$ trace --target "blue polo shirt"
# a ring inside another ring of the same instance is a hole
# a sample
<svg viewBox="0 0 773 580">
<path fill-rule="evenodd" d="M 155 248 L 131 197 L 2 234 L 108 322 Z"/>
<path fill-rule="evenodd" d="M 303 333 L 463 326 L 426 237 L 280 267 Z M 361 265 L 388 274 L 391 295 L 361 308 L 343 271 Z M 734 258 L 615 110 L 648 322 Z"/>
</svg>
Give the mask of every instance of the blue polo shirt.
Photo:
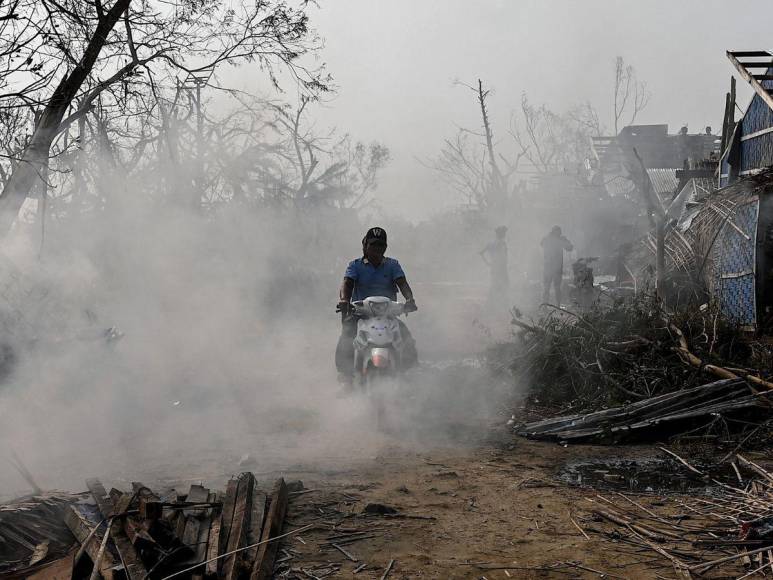
<svg viewBox="0 0 773 580">
<path fill-rule="evenodd" d="M 377 268 L 364 257 L 351 261 L 346 270 L 345 277 L 354 280 L 354 288 L 352 300 L 360 300 L 373 296 L 384 296 L 393 300 L 397 299 L 397 287 L 394 281 L 405 276 L 405 275 L 398 261 L 392 258 L 384 257 L 381 263 Z"/>
</svg>

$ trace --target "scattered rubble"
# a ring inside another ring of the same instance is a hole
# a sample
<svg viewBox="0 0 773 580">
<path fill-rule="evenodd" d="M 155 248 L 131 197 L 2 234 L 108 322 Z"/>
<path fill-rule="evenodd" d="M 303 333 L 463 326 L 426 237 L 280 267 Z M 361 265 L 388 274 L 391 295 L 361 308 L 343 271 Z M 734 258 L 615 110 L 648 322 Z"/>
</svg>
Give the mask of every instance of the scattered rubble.
<svg viewBox="0 0 773 580">
<path fill-rule="evenodd" d="M 532 385 L 527 407 L 549 404 L 555 417 L 522 424 L 514 415 L 508 422 L 521 436 L 564 442 L 588 441 L 614 443 L 661 438 L 721 426 L 726 440 L 732 434 L 752 444 L 745 436 L 754 431 L 759 438 L 769 433 L 759 429 L 770 421 L 773 383 L 770 377 L 772 351 L 770 345 L 754 341 L 710 308 L 685 307 L 668 313 L 659 301 L 651 297 L 640 296 L 613 300 L 613 304 L 578 314 L 564 309 L 554 309 L 538 321 L 529 323 L 522 320 L 518 311 L 513 310 L 514 340 L 489 351 L 489 363 L 509 373 L 517 383 Z"/>
<path fill-rule="evenodd" d="M 0 578 L 23 578 L 47 566 L 66 555 L 73 543 L 73 539 L 64 521 L 64 512 L 76 496 L 70 494 L 51 492 L 20 498 L 8 504 L 0 506 Z"/>
<path fill-rule="evenodd" d="M 697 387 L 668 393 L 620 407 L 602 410 L 592 413 L 557 417 L 525 425 L 516 430 L 520 436 L 538 439 L 573 442 L 590 441 L 609 443 L 617 443 L 654 435 L 661 437 L 667 434 L 686 430 L 698 420 L 723 414 L 733 417 L 742 413 L 746 420 L 753 418 L 755 410 L 758 417 L 770 413 L 770 390 L 760 393 L 752 390 L 743 379 L 725 379 Z"/>
<path fill-rule="evenodd" d="M 169 580 L 240 579 L 261 580 L 273 578 L 291 580 L 334 577 L 345 571 L 375 578 L 390 578 L 398 564 L 396 558 L 375 558 L 370 543 L 392 536 L 387 528 L 403 528 L 405 520 L 416 520 L 419 526 L 436 519 L 432 516 L 408 513 L 396 507 L 362 500 L 356 492 L 325 492 L 304 488 L 302 483 L 278 479 L 269 491 L 261 490 L 252 472 L 244 472 L 228 481 L 224 493 L 194 483 L 183 493 L 175 489 L 153 489 L 134 481 L 129 491 L 107 488 L 97 479 L 86 480 L 88 492 L 73 494 L 41 494 L 0 507 L 2 577 L 23 579 L 43 567 L 55 564 L 60 575 L 64 561 L 72 570 L 72 580 Z"/>
<path fill-rule="evenodd" d="M 288 507 L 290 489 L 303 488 L 300 482 L 293 487 L 280 478 L 268 493 L 259 490 L 253 473 L 245 472 L 229 481 L 225 493 L 219 493 L 199 485 L 191 485 L 187 493 L 180 495 L 173 490 L 157 494 L 139 482 L 133 483 L 131 492 L 112 489 L 108 492 L 98 479 L 87 480 L 88 493 L 68 495 L 48 494 L 25 499 L 0 508 L 0 573 L 26 577 L 35 570 L 65 556 L 76 545 L 72 568 L 72 579 L 136 580 L 181 578 L 196 579 L 210 578 L 263 580 L 273 577 L 280 539 L 313 527 L 308 525 L 289 532 L 282 532 Z"/>
<path fill-rule="evenodd" d="M 713 484 L 705 493 L 699 496 L 636 497 L 621 493 L 614 494 L 611 498 L 598 494 L 593 498 L 586 498 L 592 505 L 591 511 L 596 522 L 612 524 L 612 529 L 599 529 L 587 524 L 583 530 L 600 535 L 621 549 L 625 546 L 638 551 L 653 551 L 676 572 L 678 578 L 688 579 L 709 574 L 713 577 L 737 577 L 734 567 L 726 570 L 725 566 L 736 566 L 740 561 L 746 565 L 747 573 L 738 578 L 752 577 L 773 566 L 773 549 L 771 533 L 773 518 L 773 475 L 745 457 L 737 454 L 733 463 L 737 478 L 737 484 L 731 485 L 715 479 L 712 475 L 695 467 L 671 451 L 663 449 L 681 463 L 688 472 Z M 672 513 L 666 507 L 675 507 Z"/>
</svg>

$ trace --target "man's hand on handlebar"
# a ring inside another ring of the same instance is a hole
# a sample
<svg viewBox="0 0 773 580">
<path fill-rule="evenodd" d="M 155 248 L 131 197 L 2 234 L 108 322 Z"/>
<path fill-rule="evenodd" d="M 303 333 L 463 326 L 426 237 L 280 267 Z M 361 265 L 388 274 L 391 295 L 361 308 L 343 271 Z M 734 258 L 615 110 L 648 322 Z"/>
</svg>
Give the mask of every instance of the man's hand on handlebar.
<svg viewBox="0 0 773 580">
<path fill-rule="evenodd" d="M 341 314 L 347 315 L 351 313 L 352 307 L 351 303 L 347 301 L 339 301 L 336 307 L 336 312 Z"/>
<path fill-rule="evenodd" d="M 404 311 L 405 313 L 414 312 L 418 310 L 415 300 L 411 298 L 404 303 Z"/>
</svg>

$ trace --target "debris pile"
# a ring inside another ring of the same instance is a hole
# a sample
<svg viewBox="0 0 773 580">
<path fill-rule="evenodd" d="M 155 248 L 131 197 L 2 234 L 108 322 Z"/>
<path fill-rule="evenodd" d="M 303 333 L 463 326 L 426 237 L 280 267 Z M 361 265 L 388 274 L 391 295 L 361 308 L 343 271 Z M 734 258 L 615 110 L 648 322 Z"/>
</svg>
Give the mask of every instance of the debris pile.
<svg viewBox="0 0 773 580">
<path fill-rule="evenodd" d="M 514 340 L 489 351 L 489 362 L 499 369 L 508 371 L 519 385 L 528 384 L 532 390 L 526 405 L 546 404 L 568 415 L 516 427 L 520 434 L 530 437 L 564 441 L 594 440 L 608 442 L 663 433 L 663 426 L 672 434 L 679 428 L 701 427 L 720 415 L 733 422 L 741 413 L 746 421 L 770 419 L 770 400 L 773 395 L 770 346 L 754 342 L 710 308 L 685 308 L 675 312 L 665 313 L 661 303 L 650 297 L 639 296 L 616 300 L 609 306 L 578 314 L 555 308 L 537 322 L 526 323 L 515 309 L 512 321 L 516 331 Z M 743 432 L 749 423 L 738 423 L 734 426 L 723 424 L 727 432 Z"/>
<path fill-rule="evenodd" d="M 0 577 L 6 578 L 25 577 L 65 556 L 72 545 L 73 539 L 64 522 L 65 510 L 76 496 L 69 494 L 52 492 L 40 493 L 18 499 L 8 504 L 0 506 Z"/>
<path fill-rule="evenodd" d="M 735 566 L 742 562 L 748 570 L 741 578 L 756 576 L 766 569 L 773 569 L 773 475 L 754 462 L 738 454 L 732 464 L 738 480 L 738 485 L 727 485 L 698 469 L 674 453 L 667 450 L 694 476 L 713 485 L 705 496 L 676 496 L 664 498 L 651 497 L 652 501 L 620 493 L 611 498 L 601 495 L 589 500 L 593 505 L 591 511 L 596 522 L 605 522 L 604 530 L 586 526 L 586 531 L 598 533 L 622 549 L 630 549 L 643 552 L 655 552 L 665 565 L 673 568 L 678 578 L 687 579 L 707 575 L 711 577 L 737 577 Z"/>
<path fill-rule="evenodd" d="M 755 415 L 761 417 L 770 413 L 769 397 L 762 396 L 773 392 L 753 393 L 743 378 L 721 380 L 700 386 L 668 393 L 627 405 L 585 414 L 563 416 L 524 425 L 518 429 L 518 434 L 529 438 L 572 442 L 587 441 L 614 443 L 655 432 L 659 435 L 669 432 L 673 433 L 681 427 L 690 426 L 697 420 L 722 414 L 730 416 L 738 416 L 740 412 L 747 421 Z"/>
<path fill-rule="evenodd" d="M 71 566 L 73 580 L 120 580 L 267 579 L 304 580 L 353 574 L 388 579 L 399 569 L 399 562 L 383 549 L 383 540 L 391 541 L 409 525 L 425 526 L 434 516 L 403 512 L 399 507 L 366 501 L 358 493 L 369 486 L 348 486 L 338 491 L 304 488 L 301 482 L 276 481 L 269 493 L 262 492 L 252 473 L 245 472 L 229 481 L 223 493 L 198 485 L 186 486 L 184 493 L 168 488 L 152 490 L 141 483 L 132 483 L 130 492 L 106 488 L 98 479 L 87 480 L 88 492 L 65 495 L 41 494 L 0 507 L 0 540 L 1 578 L 25 579 L 43 566 L 56 565 L 52 573 L 60 574 Z M 19 544 L 8 543 L 18 535 Z"/>
<path fill-rule="evenodd" d="M 124 578 L 131 580 L 171 578 L 250 578 L 254 580 L 266 579 L 272 577 L 280 538 L 288 504 L 288 486 L 282 478 L 278 480 L 269 495 L 258 489 L 254 475 L 246 471 L 228 482 L 225 493 L 218 493 L 199 485 L 192 485 L 186 495 L 178 495 L 174 492 L 158 495 L 141 483 L 132 483 L 132 491 L 106 490 L 98 479 L 87 480 L 89 494 L 67 506 L 64 521 L 80 547 L 73 560 L 73 578 L 90 578 L 95 567 L 105 580 Z"/>
</svg>

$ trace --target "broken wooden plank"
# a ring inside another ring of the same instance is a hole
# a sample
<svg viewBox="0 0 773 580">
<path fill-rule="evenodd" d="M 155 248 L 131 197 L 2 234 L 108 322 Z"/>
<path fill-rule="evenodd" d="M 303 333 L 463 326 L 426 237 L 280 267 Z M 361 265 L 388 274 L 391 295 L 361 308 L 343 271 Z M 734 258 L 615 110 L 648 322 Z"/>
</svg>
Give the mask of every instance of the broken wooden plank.
<svg viewBox="0 0 773 580">
<path fill-rule="evenodd" d="M 155 545 L 156 543 L 143 524 L 141 520 L 130 517 L 124 522 L 124 530 L 131 543 L 139 550 L 151 545 Z"/>
<path fill-rule="evenodd" d="M 191 485 L 189 492 L 186 498 L 186 503 L 191 504 L 204 504 L 208 502 L 209 496 L 209 490 L 200 485 Z M 197 516 L 201 514 L 201 510 L 194 508 L 193 509 L 189 508 L 184 510 L 185 516 Z"/>
<path fill-rule="evenodd" d="M 140 482 L 132 482 L 132 488 L 138 499 L 139 518 L 153 520 L 161 519 L 163 512 L 163 504 L 160 499 L 152 490 L 145 486 Z"/>
<path fill-rule="evenodd" d="M 185 525 L 182 537 L 181 538 L 182 543 L 189 547 L 192 551 L 196 551 L 200 527 L 201 523 L 196 516 L 189 516 L 185 518 Z"/>
<path fill-rule="evenodd" d="M 771 57 L 773 56 L 770 52 L 762 50 L 751 50 L 749 51 L 731 51 L 734 56 L 738 58 L 753 57 Z"/>
<path fill-rule="evenodd" d="M 773 97 L 764 86 L 751 75 L 748 69 L 755 68 L 763 68 L 767 70 L 773 67 L 773 62 L 740 62 L 735 54 L 727 50 L 727 55 L 729 59 L 733 64 L 743 79 L 747 81 L 755 91 L 769 107 L 773 108 Z"/>
<path fill-rule="evenodd" d="M 184 534 L 186 522 L 186 517 L 182 511 L 177 511 L 172 522 L 174 529 L 174 535 L 181 539 Z"/>
<path fill-rule="evenodd" d="M 183 532 L 181 537 L 182 543 L 189 547 L 195 555 L 199 553 L 199 540 L 202 524 L 201 519 L 205 510 L 196 508 L 192 509 L 184 509 L 182 512 L 185 522 Z M 209 496 L 209 490 L 200 485 L 191 485 L 189 492 L 186 498 L 186 503 L 207 503 Z M 201 558 L 201 560 L 194 561 L 201 561 L 205 558 Z"/>
<path fill-rule="evenodd" d="M 97 505 L 102 517 L 106 519 L 111 517 L 113 513 L 113 505 L 110 497 L 101 482 L 97 479 L 88 479 L 86 482 L 87 487 Z"/>
<path fill-rule="evenodd" d="M 271 578 L 275 560 L 279 545 L 277 541 L 269 541 L 281 533 L 288 506 L 288 491 L 284 479 L 280 478 L 276 483 L 272 491 L 269 510 L 264 523 L 261 541 L 266 543 L 261 545 L 252 570 L 251 580 L 267 580 Z"/>
<path fill-rule="evenodd" d="M 91 522 L 81 513 L 76 504 L 66 507 L 64 514 L 64 521 L 68 528 L 76 539 L 83 547 L 87 555 L 91 558 L 92 562 L 96 561 L 100 545 L 105 532 L 98 530 L 93 531 L 94 527 L 100 522 L 95 523 Z M 104 580 L 112 580 L 124 574 L 116 574 L 116 563 L 111 553 L 109 552 L 103 556 L 99 570 Z"/>
<path fill-rule="evenodd" d="M 268 499 L 265 493 L 256 488 L 253 495 L 250 525 L 247 534 L 247 545 L 257 544 L 261 538 L 265 518 Z M 255 546 L 244 551 L 242 559 L 245 565 L 251 569 L 252 565 L 257 557 L 259 546 Z"/>
<path fill-rule="evenodd" d="M 113 524 L 112 526 L 114 534 L 119 529 L 123 531 L 131 544 L 138 552 L 142 549 L 155 544 L 155 542 L 149 534 L 142 521 L 127 514 L 129 511 L 137 496 L 137 490 L 130 493 L 125 493 L 113 487 L 108 494 L 111 500 L 113 507 Z"/>
<path fill-rule="evenodd" d="M 118 520 L 113 520 L 109 528 L 109 533 L 114 543 L 129 580 L 144 580 L 148 573 Z M 112 518 L 115 509 L 104 487 L 98 479 L 88 479 L 86 483 L 104 519 Z"/>
<path fill-rule="evenodd" d="M 218 510 L 213 517 L 209 533 L 206 556 L 207 564 L 206 563 L 205 574 L 208 576 L 213 576 L 217 574 L 219 560 L 214 560 L 220 553 L 220 541 L 222 518 L 222 511 Z"/>
<path fill-rule="evenodd" d="M 221 514 L 218 547 L 218 555 L 221 555 L 227 551 L 236 500 L 238 485 L 238 479 L 230 479 L 227 485 L 226 494 L 224 500 Z M 218 561 L 218 570 L 222 572 L 223 566 L 223 558 Z"/>
<path fill-rule="evenodd" d="M 115 517 L 121 516 L 125 514 L 129 511 L 131 504 L 134 500 L 135 496 L 134 493 L 125 493 L 119 495 L 113 502 L 113 513 Z"/>
<path fill-rule="evenodd" d="M 231 552 L 247 545 L 246 541 L 252 507 L 252 502 L 255 486 L 255 479 L 252 473 L 244 472 L 239 476 L 233 515 L 226 552 Z M 238 553 L 224 557 L 222 575 L 225 580 L 234 580 L 240 575 L 242 559 Z"/>
<path fill-rule="evenodd" d="M 208 548 L 214 508 L 209 508 L 202 513 L 201 519 L 196 548 L 195 559 L 196 562 L 202 562 L 207 560 Z M 192 574 L 192 580 L 203 580 L 206 569 L 203 567 Z M 207 503 L 211 504 L 217 501 L 216 494 L 210 492 L 207 496 Z"/>
<path fill-rule="evenodd" d="M 739 62 L 738 64 L 743 67 L 748 68 L 773 68 L 773 62 L 768 61 L 764 61 L 754 62 L 748 61 L 750 62 Z"/>
</svg>

